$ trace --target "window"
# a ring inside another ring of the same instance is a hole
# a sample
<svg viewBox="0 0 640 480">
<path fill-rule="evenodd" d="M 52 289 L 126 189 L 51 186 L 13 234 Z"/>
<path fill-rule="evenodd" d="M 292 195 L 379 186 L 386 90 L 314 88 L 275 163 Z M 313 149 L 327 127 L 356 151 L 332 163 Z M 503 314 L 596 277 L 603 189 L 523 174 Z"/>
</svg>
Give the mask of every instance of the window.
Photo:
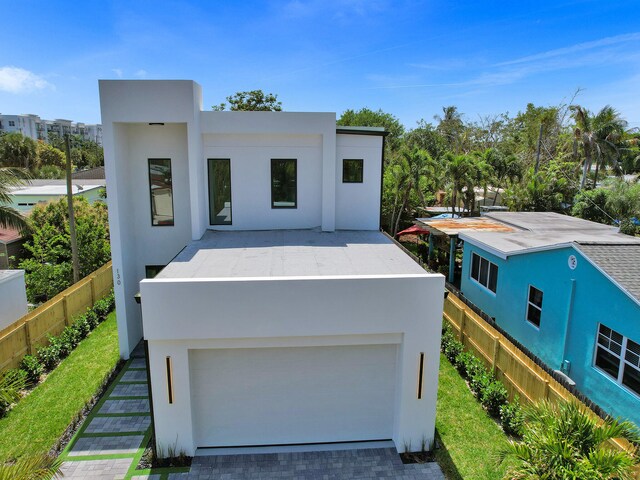
<svg viewBox="0 0 640 480">
<path fill-rule="evenodd" d="M 146 265 L 145 268 L 145 278 L 150 279 L 156 277 L 165 266 L 166 265 Z"/>
<path fill-rule="evenodd" d="M 530 285 L 528 294 L 527 315 L 526 319 L 537 327 L 540 327 L 541 314 L 542 310 L 543 292 L 536 288 Z"/>
<path fill-rule="evenodd" d="M 208 159 L 208 166 L 209 198 L 210 222 L 211 225 L 232 225 L 231 190 L 230 159 Z"/>
<path fill-rule="evenodd" d="M 152 226 L 173 226 L 174 222 L 171 163 L 171 159 L 148 159 L 149 173 L 150 193 Z"/>
<path fill-rule="evenodd" d="M 363 159 L 343 159 L 343 183 L 363 183 Z"/>
<path fill-rule="evenodd" d="M 640 395 L 640 344 L 637 343 L 600 323 L 599 328 L 594 362 L 595 366 L 611 377 L 618 383 L 628 388 L 634 392 Z"/>
<path fill-rule="evenodd" d="M 475 253 L 472 254 L 471 278 L 483 286 L 495 293 L 497 288 L 498 270 L 498 266 Z"/>
<path fill-rule="evenodd" d="M 9 120 L 8 122 L 9 126 L 14 127 L 15 125 L 15 121 L 13 121 Z"/>
<path fill-rule="evenodd" d="M 271 179 L 272 185 L 271 192 L 272 208 L 297 208 L 297 163 L 296 159 L 271 159 Z"/>
</svg>

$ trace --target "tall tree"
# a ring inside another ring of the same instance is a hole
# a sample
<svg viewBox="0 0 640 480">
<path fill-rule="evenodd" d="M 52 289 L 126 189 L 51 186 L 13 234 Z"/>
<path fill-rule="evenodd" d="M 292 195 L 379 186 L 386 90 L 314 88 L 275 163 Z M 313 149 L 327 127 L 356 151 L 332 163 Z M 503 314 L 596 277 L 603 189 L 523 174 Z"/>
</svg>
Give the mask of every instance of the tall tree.
<svg viewBox="0 0 640 480">
<path fill-rule="evenodd" d="M 463 195 L 464 188 L 473 183 L 472 178 L 474 174 L 474 169 L 473 162 L 469 156 L 463 154 L 457 155 L 450 152 L 445 155 L 446 163 L 444 176 L 448 184 L 450 201 L 451 201 L 452 214 L 456 215 L 456 206 L 458 202 L 458 195 Z"/>
<path fill-rule="evenodd" d="M 229 110 L 234 111 L 282 111 L 282 103 L 277 100 L 277 95 L 270 93 L 265 94 L 262 90 L 246 91 L 238 92 L 225 98 L 229 104 Z M 213 110 L 220 111 L 226 110 L 227 105 L 224 103 L 212 107 Z"/>
<path fill-rule="evenodd" d="M 627 122 L 623 119 L 617 111 L 610 106 L 605 106 L 595 115 L 579 105 L 570 106 L 575 123 L 574 134 L 576 140 L 582 148 L 584 156 L 583 163 L 583 171 L 580 186 L 581 190 L 585 186 L 588 173 L 590 172 L 594 159 L 596 163 L 596 175 L 595 179 L 597 183 L 597 170 L 602 165 L 612 165 L 619 157 L 620 142 L 627 126 Z"/>
<path fill-rule="evenodd" d="M 11 132 L 0 137 L 0 166 L 9 167 L 16 167 L 28 169 L 32 166 L 36 158 L 36 142 L 30 138 L 24 136 L 20 133 L 16 132 Z"/>
<path fill-rule="evenodd" d="M 466 140 L 466 129 L 462 118 L 462 114 L 459 113 L 456 106 L 448 106 L 442 107 L 443 115 L 435 115 L 434 119 L 439 122 L 436 128 L 443 136 L 446 140 L 449 150 L 457 154 L 463 153 Z"/>
<path fill-rule="evenodd" d="M 347 126 L 384 127 L 388 134 L 386 138 L 386 144 L 389 152 L 394 152 L 399 150 L 405 130 L 401 122 L 394 115 L 385 112 L 380 109 L 375 111 L 365 107 L 357 111 L 351 109 L 345 110 L 337 121 L 337 125 Z"/>
</svg>

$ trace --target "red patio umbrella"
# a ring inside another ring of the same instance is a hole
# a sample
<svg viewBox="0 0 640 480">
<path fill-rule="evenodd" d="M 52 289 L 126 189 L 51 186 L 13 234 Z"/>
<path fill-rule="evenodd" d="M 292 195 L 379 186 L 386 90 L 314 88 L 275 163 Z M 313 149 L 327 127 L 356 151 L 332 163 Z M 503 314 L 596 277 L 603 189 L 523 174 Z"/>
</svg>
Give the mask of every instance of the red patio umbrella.
<svg viewBox="0 0 640 480">
<path fill-rule="evenodd" d="M 406 235 L 410 234 L 417 235 L 427 235 L 430 233 L 429 230 L 424 229 L 416 225 L 412 225 L 412 226 L 404 230 L 397 233 L 396 232 L 396 236 Z"/>
</svg>

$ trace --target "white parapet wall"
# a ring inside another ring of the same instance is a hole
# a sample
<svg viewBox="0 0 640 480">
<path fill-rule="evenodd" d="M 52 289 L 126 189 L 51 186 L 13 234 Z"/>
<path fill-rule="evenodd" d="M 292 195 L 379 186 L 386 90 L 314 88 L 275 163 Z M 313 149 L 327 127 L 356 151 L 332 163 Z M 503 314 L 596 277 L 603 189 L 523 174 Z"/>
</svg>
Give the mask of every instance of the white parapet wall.
<svg viewBox="0 0 640 480">
<path fill-rule="evenodd" d="M 0 330 L 5 328 L 27 314 L 28 310 L 25 281 L 25 274 L 24 270 L 0 270 Z"/>
<path fill-rule="evenodd" d="M 205 443 L 201 418 L 194 412 L 202 411 L 197 399 L 203 388 L 202 372 L 194 370 L 196 360 L 202 371 L 202 357 L 209 356 L 217 362 L 212 369 L 221 368 L 220 362 L 229 362 L 226 367 L 212 375 L 211 379 L 227 378 L 211 390 L 214 397 L 218 394 L 233 397 L 229 389 L 247 389 L 239 399 L 243 401 L 259 392 L 270 395 L 255 399 L 258 410 L 265 407 L 265 412 L 300 411 L 298 387 L 314 387 L 307 377 L 315 375 L 324 386 L 319 394 L 326 395 L 327 401 L 318 404 L 318 409 L 338 400 L 358 413 L 355 402 L 360 401 L 364 412 L 373 412 L 377 401 L 391 403 L 388 428 L 370 432 L 355 431 L 350 439 L 348 423 L 352 418 L 355 430 L 359 428 L 357 419 L 348 417 L 339 426 L 340 440 L 357 440 L 370 435 L 391 438 L 399 451 L 418 450 L 426 441 L 427 447 L 434 439 L 439 351 L 444 284 L 442 275 L 425 274 L 300 277 L 175 279 L 161 278 L 141 281 L 142 304 L 145 336 L 148 341 L 156 440 L 161 445 L 174 447 L 191 455 Z M 391 397 L 372 391 L 372 398 L 352 398 L 367 391 L 366 382 L 378 382 L 376 374 L 379 370 L 381 389 L 392 385 Z M 314 442 L 314 431 L 298 431 L 294 424 L 283 438 L 273 436 L 279 443 L 288 439 Z M 253 369 L 232 360 L 246 358 L 233 353 L 245 351 L 267 363 Z M 299 348 L 302 371 L 296 371 L 284 358 Z M 358 358 L 380 362 L 380 369 L 362 364 Z M 268 375 L 256 378 L 252 371 L 272 367 Z M 269 389 L 270 382 L 281 382 L 283 376 L 293 382 Z M 328 373 L 319 362 L 310 363 L 309 358 L 327 359 Z M 291 388 L 293 394 L 276 398 L 279 390 Z M 268 356 L 256 353 L 259 349 L 271 349 Z M 271 439 L 258 437 L 257 443 L 268 444 Z M 344 379 L 352 383 L 365 382 L 350 388 Z M 325 435 L 316 440 L 330 442 Z"/>
</svg>

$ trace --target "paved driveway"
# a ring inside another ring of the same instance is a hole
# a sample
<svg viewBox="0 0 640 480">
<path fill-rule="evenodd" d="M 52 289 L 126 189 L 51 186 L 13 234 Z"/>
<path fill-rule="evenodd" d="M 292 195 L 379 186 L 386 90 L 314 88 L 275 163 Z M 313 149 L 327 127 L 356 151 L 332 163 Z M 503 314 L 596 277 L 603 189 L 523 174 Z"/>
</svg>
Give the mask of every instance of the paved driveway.
<svg viewBox="0 0 640 480">
<path fill-rule="evenodd" d="M 145 361 L 139 352 L 125 366 L 123 370 L 109 387 L 61 456 L 63 461 L 62 471 L 66 480 L 179 479 L 209 480 L 280 479 L 307 480 L 361 479 L 445 480 L 437 463 L 404 465 L 393 448 L 376 448 L 349 450 L 241 455 L 196 456 L 189 471 L 162 469 L 141 472 L 135 469 L 150 438 L 151 428 Z"/>
</svg>

